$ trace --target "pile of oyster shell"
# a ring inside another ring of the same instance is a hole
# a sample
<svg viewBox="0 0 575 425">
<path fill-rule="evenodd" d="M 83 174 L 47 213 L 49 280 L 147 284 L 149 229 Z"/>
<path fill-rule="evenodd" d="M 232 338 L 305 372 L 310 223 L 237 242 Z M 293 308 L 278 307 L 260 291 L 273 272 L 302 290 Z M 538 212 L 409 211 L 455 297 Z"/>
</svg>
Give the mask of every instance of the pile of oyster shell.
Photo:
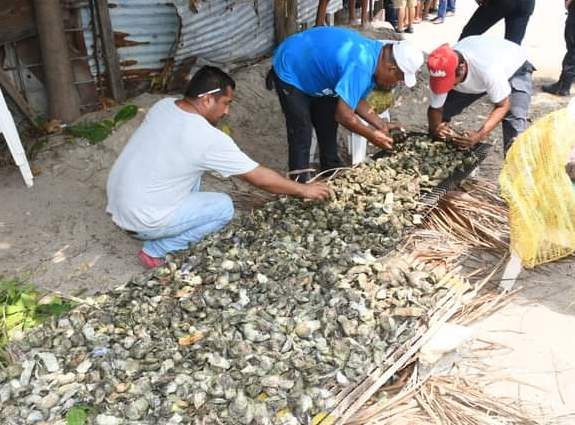
<svg viewBox="0 0 575 425">
<path fill-rule="evenodd" d="M 326 204 L 282 198 L 232 222 L 227 228 L 196 245 L 187 255 L 177 257 L 165 268 L 96 298 L 97 305 L 82 305 L 70 313 L 37 330 L 11 348 L 23 360 L 0 371 L 0 424 L 65 423 L 65 414 L 77 404 L 92 406 L 94 424 L 309 424 L 314 416 L 334 408 L 339 391 L 357 382 L 413 336 L 419 319 L 446 293 L 433 274 L 414 269 L 397 259 L 387 263 L 376 259 L 400 241 L 406 229 L 419 220 L 423 210 L 417 201 L 422 190 L 431 188 L 440 177 L 451 173 L 467 159 L 449 146 L 420 138 L 399 143 L 395 155 L 366 163 L 341 173 L 331 183 L 336 196 Z"/>
</svg>

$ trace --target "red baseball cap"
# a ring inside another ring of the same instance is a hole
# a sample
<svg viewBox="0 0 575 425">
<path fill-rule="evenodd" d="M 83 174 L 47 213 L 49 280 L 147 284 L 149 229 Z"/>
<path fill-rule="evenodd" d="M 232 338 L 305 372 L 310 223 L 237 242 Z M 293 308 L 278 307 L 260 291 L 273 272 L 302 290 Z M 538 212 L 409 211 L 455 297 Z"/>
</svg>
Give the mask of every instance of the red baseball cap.
<svg viewBox="0 0 575 425">
<path fill-rule="evenodd" d="M 430 75 L 430 87 L 433 92 L 437 94 L 443 94 L 448 92 L 455 86 L 456 73 L 456 69 L 459 61 L 457 53 L 448 44 L 444 44 L 437 48 L 428 56 L 427 63 Z"/>
</svg>

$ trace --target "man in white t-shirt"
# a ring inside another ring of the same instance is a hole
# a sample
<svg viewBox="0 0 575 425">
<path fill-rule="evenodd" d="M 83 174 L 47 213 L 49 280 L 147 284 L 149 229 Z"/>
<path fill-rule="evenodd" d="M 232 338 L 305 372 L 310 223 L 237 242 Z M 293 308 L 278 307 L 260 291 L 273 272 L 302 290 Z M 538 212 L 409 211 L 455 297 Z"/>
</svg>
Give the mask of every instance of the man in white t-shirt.
<svg viewBox="0 0 575 425">
<path fill-rule="evenodd" d="M 218 121 L 228 113 L 235 87 L 233 79 L 218 68 L 206 66 L 199 70 L 191 80 L 182 99 L 166 98 L 153 105 L 142 123 L 132 136 L 113 166 L 107 182 L 108 211 L 117 225 L 145 243 L 138 255 L 140 262 L 149 269 L 165 263 L 164 257 L 169 252 L 186 249 L 189 245 L 197 242 L 205 235 L 218 231 L 232 219 L 234 211 L 232 200 L 226 193 L 200 192 L 201 178 L 204 172 L 213 171 L 225 177 L 236 176 L 268 192 L 320 200 L 329 197 L 329 188 L 322 183 L 301 184 L 285 178 L 274 171 L 256 163 L 241 151 L 230 137 L 215 127 Z"/>
<path fill-rule="evenodd" d="M 428 113 L 429 131 L 436 136 L 444 138 L 452 137 L 454 143 L 464 147 L 471 147 L 485 139 L 498 124 L 502 122 L 504 149 L 506 153 L 513 141 L 528 125 L 528 114 L 532 91 L 532 73 L 534 68 L 527 60 L 526 52 L 521 46 L 504 39 L 492 38 L 488 36 L 471 36 L 460 41 L 452 47 L 445 44 L 436 49 L 429 55 L 427 63 L 430 74 L 431 99 Z M 465 108 L 486 94 L 494 106 L 488 117 L 477 130 L 466 132 L 462 135 L 455 135 L 449 125 L 451 118 L 460 114 Z"/>
</svg>

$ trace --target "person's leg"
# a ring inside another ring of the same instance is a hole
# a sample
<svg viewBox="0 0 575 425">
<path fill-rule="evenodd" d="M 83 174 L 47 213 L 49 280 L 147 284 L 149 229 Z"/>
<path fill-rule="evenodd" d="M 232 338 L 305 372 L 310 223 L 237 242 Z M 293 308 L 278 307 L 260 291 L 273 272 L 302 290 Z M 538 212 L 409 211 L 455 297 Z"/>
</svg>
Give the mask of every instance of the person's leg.
<svg viewBox="0 0 575 425">
<path fill-rule="evenodd" d="M 566 21 L 565 34 L 565 38 L 567 50 L 562 63 L 562 72 L 560 78 L 562 89 L 568 92 L 572 84 L 575 80 L 575 6 L 571 6 L 568 17 Z"/>
<path fill-rule="evenodd" d="M 451 90 L 448 94 L 447 98 L 443 107 L 443 121 L 450 122 L 453 117 L 458 115 L 465 109 L 473 103 L 484 95 L 484 93 L 480 94 L 473 94 L 461 93 L 454 90 Z"/>
<path fill-rule="evenodd" d="M 328 169 L 337 168 L 343 165 L 339 157 L 337 147 L 337 134 L 338 124 L 335 119 L 335 115 L 338 99 L 333 97 L 325 97 L 313 98 L 311 110 L 311 118 L 316 132 L 320 154 L 320 163 L 322 171 Z"/>
<path fill-rule="evenodd" d="M 355 19 L 355 14 L 356 0 L 348 0 L 348 22 L 350 25 L 354 23 Z"/>
<path fill-rule="evenodd" d="M 562 62 L 562 71 L 558 81 L 554 83 L 545 85 L 542 86 L 542 90 L 548 93 L 560 96 L 569 96 L 570 92 L 570 88 L 575 79 L 575 6 L 571 6 L 565 25 L 564 36 L 566 44 L 567 50 Z"/>
<path fill-rule="evenodd" d="M 440 24 L 444 22 L 445 17 L 447 8 L 447 0 L 439 0 L 437 16 L 431 21 L 436 24 Z"/>
<path fill-rule="evenodd" d="M 369 14 L 368 5 L 368 0 L 361 0 L 361 25 L 365 27 L 369 22 L 369 17 L 368 12 Z"/>
<path fill-rule="evenodd" d="M 515 74 L 509 81 L 512 88 L 510 96 L 511 106 L 502 123 L 504 151 L 506 154 L 516 137 L 528 128 L 528 116 L 532 92 L 532 74 L 534 67 L 527 61 Z"/>
<path fill-rule="evenodd" d="M 326 25 L 326 18 L 327 8 L 329 1 L 330 0 L 319 0 L 317 12 L 315 25 L 317 26 L 321 26 Z"/>
<path fill-rule="evenodd" d="M 430 19 L 430 12 L 431 4 L 431 0 L 425 0 L 423 4 L 422 18 L 423 20 L 427 20 Z"/>
<path fill-rule="evenodd" d="M 417 0 L 416 3 L 415 12 L 415 16 L 413 22 L 415 24 L 420 23 L 422 20 L 422 15 L 423 3 L 421 0 Z"/>
<path fill-rule="evenodd" d="M 397 18 L 396 9 L 392 0 L 384 0 L 385 14 L 386 20 L 394 27 L 392 28 L 397 28 L 398 24 Z"/>
<path fill-rule="evenodd" d="M 307 95 L 296 88 L 284 82 L 274 73 L 274 84 L 286 120 L 286 124 L 288 141 L 288 166 L 290 171 L 305 170 L 309 168 L 309 161 L 312 133 L 311 110 L 311 101 L 312 97 Z M 307 181 L 310 177 L 305 174 L 299 176 L 299 181 Z"/>
<path fill-rule="evenodd" d="M 406 9 L 406 32 L 411 33 L 413 33 L 413 23 L 415 15 L 415 0 L 407 0 Z"/>
<path fill-rule="evenodd" d="M 456 7 L 456 0 L 448 0 L 447 3 L 447 12 L 448 16 L 449 14 L 453 15 L 455 13 Z"/>
<path fill-rule="evenodd" d="M 505 38 L 515 43 L 520 45 L 525 35 L 528 23 L 534 7 L 534 0 L 514 0 L 507 8 L 505 19 Z"/>
<path fill-rule="evenodd" d="M 505 17 L 505 11 L 498 5 L 491 2 L 486 5 L 478 7 L 463 29 L 459 39 L 460 40 L 469 36 L 478 35 L 482 34 L 499 21 Z"/>
<path fill-rule="evenodd" d="M 397 32 L 403 32 L 405 28 L 405 7 L 401 7 L 397 9 L 398 21 L 398 23 L 396 29 Z"/>
<path fill-rule="evenodd" d="M 208 234 L 218 231 L 222 228 L 232 219 L 234 212 L 233 202 L 227 194 L 207 192 L 191 192 L 183 203 L 169 218 L 169 224 L 162 228 L 138 232 L 136 236 L 138 239 L 145 240 L 143 249 L 144 253 L 153 258 L 163 258 L 168 253 L 187 249 L 190 244 L 195 244 Z"/>
</svg>

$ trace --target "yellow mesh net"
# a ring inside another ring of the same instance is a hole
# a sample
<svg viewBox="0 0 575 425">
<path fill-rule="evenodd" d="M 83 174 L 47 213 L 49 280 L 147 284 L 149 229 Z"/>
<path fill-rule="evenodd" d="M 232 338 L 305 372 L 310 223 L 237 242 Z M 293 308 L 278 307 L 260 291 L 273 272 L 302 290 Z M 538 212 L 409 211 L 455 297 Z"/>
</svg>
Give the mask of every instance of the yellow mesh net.
<svg viewBox="0 0 575 425">
<path fill-rule="evenodd" d="M 510 214 L 511 246 L 521 259 L 524 267 L 532 267 L 570 255 L 575 251 L 575 192 L 571 181 L 564 170 L 571 151 L 575 146 L 575 119 L 567 109 L 562 109 L 540 119 L 516 139 L 507 155 L 499 180 L 503 196 L 509 204 Z"/>
</svg>

